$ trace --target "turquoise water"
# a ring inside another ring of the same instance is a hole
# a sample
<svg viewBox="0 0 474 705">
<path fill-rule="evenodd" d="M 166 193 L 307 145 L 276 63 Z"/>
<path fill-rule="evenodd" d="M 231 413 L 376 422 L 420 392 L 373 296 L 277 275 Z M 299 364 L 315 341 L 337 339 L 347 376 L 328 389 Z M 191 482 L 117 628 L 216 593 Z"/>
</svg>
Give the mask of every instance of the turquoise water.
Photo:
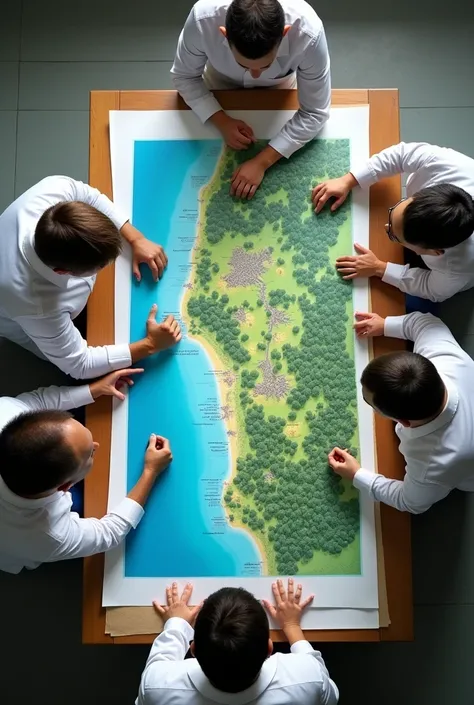
<svg viewBox="0 0 474 705">
<path fill-rule="evenodd" d="M 171 466 L 157 483 L 147 505 L 145 515 L 137 529 L 127 540 L 125 559 L 125 575 L 129 577 L 156 577 L 247 576 L 260 574 L 260 558 L 256 545 L 247 533 L 228 525 L 221 503 L 223 483 L 229 472 L 229 458 L 225 425 L 220 418 L 218 390 L 209 359 L 200 344 L 185 338 L 176 348 L 145 362 L 145 374 L 136 383 L 129 398 L 128 449 L 128 490 L 132 487 L 141 473 L 144 453 L 150 433 L 154 432 L 170 438 L 174 458 Z M 189 280 L 191 253 L 196 234 L 199 189 L 211 179 L 220 155 L 222 143 L 218 141 L 135 141 L 133 224 L 149 238 L 163 245 L 169 257 L 169 264 L 162 282 L 157 287 L 144 270 L 141 284 L 132 283 L 130 340 L 143 337 L 148 312 L 154 302 L 158 304 L 160 317 L 169 313 L 179 316 L 183 285 Z"/>
</svg>

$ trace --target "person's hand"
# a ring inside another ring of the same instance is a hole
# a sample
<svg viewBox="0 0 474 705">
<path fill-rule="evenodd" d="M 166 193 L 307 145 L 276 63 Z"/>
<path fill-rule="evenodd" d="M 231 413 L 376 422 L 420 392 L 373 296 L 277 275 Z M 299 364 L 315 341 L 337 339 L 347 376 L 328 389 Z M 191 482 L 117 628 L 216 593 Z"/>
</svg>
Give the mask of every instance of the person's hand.
<svg viewBox="0 0 474 705">
<path fill-rule="evenodd" d="M 91 396 L 96 399 L 102 396 L 113 396 L 122 401 L 125 399 L 125 395 L 120 390 L 124 387 L 129 386 L 133 386 L 134 383 L 131 377 L 136 374 L 143 373 L 144 368 L 128 368 L 113 372 L 90 384 L 90 388 Z"/>
<path fill-rule="evenodd" d="M 272 586 L 275 605 L 263 599 L 263 604 L 271 617 L 278 623 L 291 642 L 288 632 L 294 629 L 300 629 L 301 619 L 303 612 L 313 601 L 315 595 L 311 595 L 302 601 L 302 585 L 298 584 L 295 591 L 293 578 L 288 578 L 288 590 L 286 591 L 282 580 L 278 579 Z"/>
<path fill-rule="evenodd" d="M 193 588 L 192 584 L 188 583 L 185 587 L 180 598 L 178 590 L 178 586 L 176 582 L 166 589 L 166 605 L 154 600 L 153 604 L 156 610 L 162 617 L 165 622 L 174 617 L 184 619 L 193 627 L 198 613 L 202 605 L 191 607 L 189 605 L 189 600 L 191 599 Z"/>
<path fill-rule="evenodd" d="M 360 468 L 360 464 L 347 450 L 336 447 L 329 453 L 328 458 L 329 465 L 334 472 L 342 477 L 352 481 L 355 475 Z"/>
<path fill-rule="evenodd" d="M 149 267 L 152 273 L 155 283 L 161 278 L 168 263 L 168 259 L 162 246 L 151 241 L 144 237 L 135 239 L 131 245 L 133 257 L 133 273 L 137 281 L 141 281 L 140 265 L 145 264 Z"/>
<path fill-rule="evenodd" d="M 375 254 L 370 250 L 355 242 L 354 247 L 358 255 L 340 256 L 336 261 L 337 272 L 341 274 L 343 279 L 350 280 L 359 277 L 368 277 L 377 276 L 382 278 L 386 270 L 387 263 L 377 258 Z"/>
<path fill-rule="evenodd" d="M 180 327 L 174 316 L 170 315 L 162 322 L 158 323 L 156 319 L 158 308 L 155 303 L 151 309 L 146 323 L 147 338 L 150 344 L 150 348 L 153 353 L 161 351 L 171 347 L 178 343 L 182 337 Z"/>
<path fill-rule="evenodd" d="M 226 144 L 233 149 L 239 151 L 247 148 L 256 141 L 252 128 L 246 122 L 231 117 L 222 111 L 218 112 L 211 119 L 221 133 Z"/>
<path fill-rule="evenodd" d="M 344 176 L 337 178 L 325 181 L 317 185 L 312 191 L 312 201 L 315 209 L 315 213 L 319 214 L 328 200 L 332 198 L 336 199 L 332 204 L 330 210 L 334 212 L 338 208 L 343 204 L 350 192 L 358 183 L 350 172 Z"/>
<path fill-rule="evenodd" d="M 263 179 L 265 174 L 265 168 L 257 156 L 240 165 L 233 173 L 231 180 L 230 195 L 238 198 L 247 199 L 251 199 L 254 195 L 256 191 Z"/>
<path fill-rule="evenodd" d="M 155 476 L 157 476 L 167 468 L 172 461 L 173 458 L 169 442 L 166 438 L 152 433 L 145 453 L 144 468 L 145 472 L 150 472 Z"/>
<path fill-rule="evenodd" d="M 385 319 L 375 313 L 369 313 L 357 312 L 354 314 L 356 321 L 353 326 L 356 333 L 357 337 L 375 337 L 384 335 L 384 329 Z"/>
</svg>

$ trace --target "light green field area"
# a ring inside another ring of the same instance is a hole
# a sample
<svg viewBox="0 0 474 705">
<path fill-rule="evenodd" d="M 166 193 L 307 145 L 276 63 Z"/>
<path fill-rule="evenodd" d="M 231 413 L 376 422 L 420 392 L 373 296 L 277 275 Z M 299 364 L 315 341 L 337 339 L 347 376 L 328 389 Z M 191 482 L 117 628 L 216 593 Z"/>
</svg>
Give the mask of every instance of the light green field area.
<svg viewBox="0 0 474 705">
<path fill-rule="evenodd" d="M 212 182 L 203 190 L 200 217 L 202 227 L 188 308 L 191 334 L 204 336 L 234 377 L 230 395 L 237 424 L 238 457 L 232 482 L 223 496 L 230 522 L 247 527 L 265 548 L 269 574 L 343 575 L 360 573 L 359 510 L 357 492 L 329 470 L 326 455 L 336 445 L 358 450 L 351 286 L 336 275 L 334 265 L 336 257 L 352 251 L 351 214 L 349 202 L 332 215 L 328 210 L 315 217 L 310 202 L 310 189 L 315 182 L 349 170 L 349 143 L 345 140 L 317 140 L 269 172 L 252 202 L 237 202 L 229 196 L 229 178 L 239 161 L 252 155 L 225 152 Z"/>
</svg>

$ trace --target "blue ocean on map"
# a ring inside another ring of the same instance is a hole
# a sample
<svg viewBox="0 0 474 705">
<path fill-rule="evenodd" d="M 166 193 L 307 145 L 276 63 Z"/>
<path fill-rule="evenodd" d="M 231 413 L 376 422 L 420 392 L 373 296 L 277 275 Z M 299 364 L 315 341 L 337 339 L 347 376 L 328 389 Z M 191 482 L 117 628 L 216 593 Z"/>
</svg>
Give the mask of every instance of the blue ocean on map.
<svg viewBox="0 0 474 705">
<path fill-rule="evenodd" d="M 170 439 L 173 455 L 172 465 L 157 482 L 139 527 L 127 539 L 124 574 L 128 577 L 187 577 L 259 575 L 261 559 L 256 544 L 246 532 L 228 525 L 221 502 L 223 483 L 229 474 L 229 457 L 225 423 L 221 419 L 219 394 L 211 362 L 199 343 L 184 337 L 179 346 L 144 362 L 145 372 L 129 395 L 128 456 L 128 490 L 134 485 L 142 470 L 144 454 L 150 433 L 155 432 Z M 160 318 L 172 312 L 181 322 L 180 304 L 191 269 L 191 250 L 196 238 L 199 190 L 212 178 L 223 144 L 216 140 L 180 140 L 176 141 L 135 141 L 133 209 L 133 224 L 150 239 L 163 245 L 169 257 L 169 264 L 162 282 L 157 287 L 148 272 L 142 269 L 142 283 L 132 283 L 130 340 L 143 338 L 147 315 L 153 303 L 158 303 Z"/>
</svg>

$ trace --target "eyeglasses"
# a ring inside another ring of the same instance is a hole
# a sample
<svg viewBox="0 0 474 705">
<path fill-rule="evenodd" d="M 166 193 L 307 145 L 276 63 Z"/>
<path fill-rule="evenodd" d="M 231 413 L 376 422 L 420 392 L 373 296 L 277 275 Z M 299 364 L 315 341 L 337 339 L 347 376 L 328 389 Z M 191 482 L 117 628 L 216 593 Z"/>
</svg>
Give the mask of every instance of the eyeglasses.
<svg viewBox="0 0 474 705">
<path fill-rule="evenodd" d="M 400 242 L 396 235 L 392 232 L 392 212 L 406 199 L 402 198 L 393 206 L 388 209 L 388 225 L 386 231 L 388 236 L 390 240 L 396 242 Z"/>
</svg>

